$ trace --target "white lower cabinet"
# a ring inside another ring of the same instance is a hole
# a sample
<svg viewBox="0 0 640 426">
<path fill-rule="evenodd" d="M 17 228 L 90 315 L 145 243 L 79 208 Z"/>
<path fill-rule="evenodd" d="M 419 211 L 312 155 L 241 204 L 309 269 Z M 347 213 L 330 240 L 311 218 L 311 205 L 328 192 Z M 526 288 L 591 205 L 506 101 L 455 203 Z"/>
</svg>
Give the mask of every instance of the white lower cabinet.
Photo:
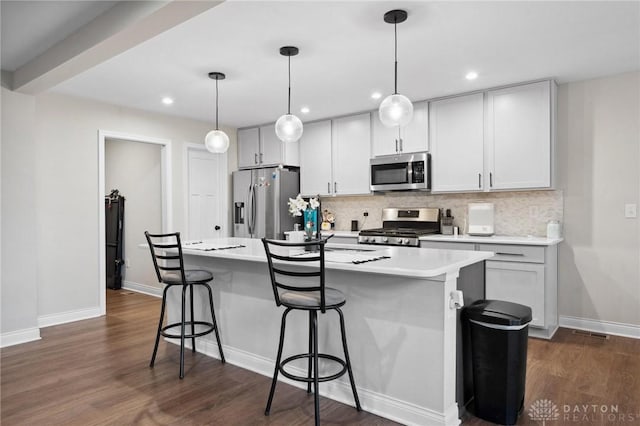
<svg viewBox="0 0 640 426">
<path fill-rule="evenodd" d="M 532 317 L 531 326 L 545 327 L 545 316 L 544 265 L 515 262 L 492 261 L 488 260 L 486 264 L 486 299 L 504 300 L 521 304 L 531 307 L 532 311 Z"/>
<path fill-rule="evenodd" d="M 442 241 L 420 241 L 420 248 L 426 248 L 489 251 L 496 253 L 490 260 L 485 261 L 485 298 L 508 301 L 528 306 L 532 309 L 532 319 L 529 330 L 529 336 L 550 339 L 558 328 L 557 293 L 557 245 L 541 246 L 536 246 L 516 244 L 467 243 Z"/>
</svg>

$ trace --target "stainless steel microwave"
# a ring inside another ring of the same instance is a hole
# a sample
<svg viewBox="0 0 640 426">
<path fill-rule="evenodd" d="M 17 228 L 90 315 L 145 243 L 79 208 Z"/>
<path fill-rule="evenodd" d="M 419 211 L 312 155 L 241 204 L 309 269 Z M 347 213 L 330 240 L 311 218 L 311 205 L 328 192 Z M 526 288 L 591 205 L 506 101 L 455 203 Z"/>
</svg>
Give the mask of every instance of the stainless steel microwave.
<svg viewBox="0 0 640 426">
<path fill-rule="evenodd" d="M 383 156 L 375 157 L 370 160 L 370 190 L 375 191 L 418 190 L 430 190 L 431 186 L 430 173 L 430 154 L 425 152 L 413 153 Z"/>
</svg>

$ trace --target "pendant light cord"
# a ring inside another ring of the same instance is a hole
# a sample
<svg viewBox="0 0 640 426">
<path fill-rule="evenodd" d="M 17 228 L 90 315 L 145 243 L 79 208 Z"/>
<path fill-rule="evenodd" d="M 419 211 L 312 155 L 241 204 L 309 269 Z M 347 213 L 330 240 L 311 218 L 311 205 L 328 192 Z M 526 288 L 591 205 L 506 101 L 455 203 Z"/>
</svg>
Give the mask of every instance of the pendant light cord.
<svg viewBox="0 0 640 426">
<path fill-rule="evenodd" d="M 216 78 L 216 100 L 215 104 L 216 118 L 216 129 L 214 130 L 219 130 L 218 123 L 218 78 Z"/>
<path fill-rule="evenodd" d="M 290 110 L 291 100 L 291 56 L 288 56 L 288 110 L 287 114 L 289 115 L 291 114 Z"/>
<path fill-rule="evenodd" d="M 394 22 L 394 38 L 395 42 L 394 49 L 395 62 L 394 73 L 394 94 L 398 94 L 397 83 L 398 78 L 397 77 L 398 72 L 397 47 L 397 23 L 395 19 Z"/>
</svg>

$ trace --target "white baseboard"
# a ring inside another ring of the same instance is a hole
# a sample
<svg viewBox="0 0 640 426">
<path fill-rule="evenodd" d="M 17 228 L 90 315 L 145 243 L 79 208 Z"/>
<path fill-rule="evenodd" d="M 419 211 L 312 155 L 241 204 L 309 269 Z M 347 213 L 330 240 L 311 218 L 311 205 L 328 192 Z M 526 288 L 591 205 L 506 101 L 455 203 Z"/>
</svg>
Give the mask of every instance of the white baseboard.
<svg viewBox="0 0 640 426">
<path fill-rule="evenodd" d="M 122 284 L 122 289 L 128 290 L 152 296 L 158 297 L 158 298 L 162 297 L 162 293 L 163 289 L 161 288 L 148 285 L 125 280 Z"/>
<path fill-rule="evenodd" d="M 560 316 L 559 321 L 559 325 L 563 327 L 588 331 L 626 337 L 640 339 L 640 326 L 638 325 L 590 319 L 567 316 Z"/>
<path fill-rule="evenodd" d="M 37 326 L 32 328 L 24 329 L 0 334 L 0 347 L 4 348 L 5 347 L 11 346 L 41 339 L 40 334 L 40 330 Z"/>
<path fill-rule="evenodd" d="M 357 391 L 363 410 L 406 425 L 459 425 L 457 405 L 451 407 L 445 414 L 365 389 L 358 387 Z M 273 377 L 275 361 L 235 348 L 223 345 L 226 362 L 268 377 Z M 347 375 L 340 379 L 323 383 L 320 388 L 320 395 L 351 406 L 356 407 Z M 199 339 L 197 343 L 197 351 L 213 358 L 220 359 L 217 343 L 213 340 L 205 340 Z M 288 379 L 280 374 L 279 381 L 306 390 L 306 384 Z M 306 371 L 293 367 L 288 366 L 286 370 L 298 375 L 305 375 Z M 179 341 L 174 339 L 165 340 L 179 345 Z M 185 347 L 191 348 L 189 343 L 185 341 Z"/>
<path fill-rule="evenodd" d="M 92 308 L 84 309 L 40 316 L 38 318 L 38 324 L 40 328 L 42 328 L 81 320 L 93 318 L 101 316 L 100 308 L 98 307 Z"/>
</svg>

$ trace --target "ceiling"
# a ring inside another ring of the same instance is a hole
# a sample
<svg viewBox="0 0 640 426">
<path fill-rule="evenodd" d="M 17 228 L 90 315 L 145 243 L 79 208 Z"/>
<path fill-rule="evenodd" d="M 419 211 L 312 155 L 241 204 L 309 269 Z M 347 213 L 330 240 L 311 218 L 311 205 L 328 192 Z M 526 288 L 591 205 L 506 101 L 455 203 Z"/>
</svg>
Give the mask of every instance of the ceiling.
<svg viewBox="0 0 640 426">
<path fill-rule="evenodd" d="M 414 101 L 542 78 L 554 78 L 561 83 L 626 72 L 640 69 L 640 2 L 493 2 L 361 1 L 345 2 L 295 1 L 226 1 L 63 82 L 49 90 L 125 106 L 213 122 L 215 82 L 207 77 L 209 71 L 219 71 L 227 74 L 227 79 L 220 82 L 220 122 L 231 127 L 241 127 L 272 122 L 287 110 L 287 60 L 277 52 L 282 45 L 294 45 L 300 48 L 300 54 L 292 58 L 292 111 L 306 121 L 374 109 L 380 101 L 371 99 L 370 94 L 375 90 L 387 94 L 393 91 L 393 26 L 382 21 L 383 14 L 394 7 L 408 10 L 408 21 L 398 25 L 399 91 Z M 19 66 L 31 48 L 26 42 L 10 57 L 5 58 L 5 10 L 3 5 L 2 69 Z M 167 107 L 160 102 L 163 95 L 175 98 L 175 104 Z M 472 69 L 479 74 L 476 80 L 468 81 L 463 77 Z M 60 28 L 40 28 L 42 33 L 56 33 Z M 299 114 L 301 106 L 309 106 L 310 114 Z M 110 1 L 92 8 L 95 14 Z M 28 2 L 44 8 L 43 2 Z M 83 4 L 96 2 L 53 2 Z M 37 13 L 46 18 L 51 13 Z"/>
</svg>

